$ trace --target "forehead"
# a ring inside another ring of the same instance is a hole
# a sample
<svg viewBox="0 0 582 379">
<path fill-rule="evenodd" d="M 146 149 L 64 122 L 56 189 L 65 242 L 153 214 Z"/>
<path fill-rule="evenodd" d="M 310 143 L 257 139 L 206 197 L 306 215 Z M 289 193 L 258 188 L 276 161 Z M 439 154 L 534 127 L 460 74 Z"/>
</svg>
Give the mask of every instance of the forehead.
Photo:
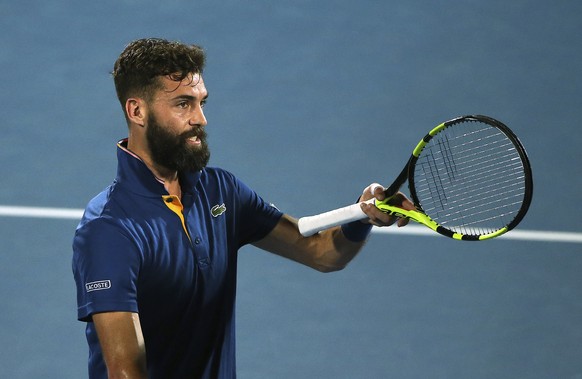
<svg viewBox="0 0 582 379">
<path fill-rule="evenodd" d="M 171 97 L 187 94 L 198 97 L 203 97 L 207 95 L 207 92 L 202 75 L 197 73 L 190 74 L 181 81 L 173 79 L 170 75 L 161 77 L 160 81 L 162 89 L 158 92 L 158 96 Z"/>
</svg>

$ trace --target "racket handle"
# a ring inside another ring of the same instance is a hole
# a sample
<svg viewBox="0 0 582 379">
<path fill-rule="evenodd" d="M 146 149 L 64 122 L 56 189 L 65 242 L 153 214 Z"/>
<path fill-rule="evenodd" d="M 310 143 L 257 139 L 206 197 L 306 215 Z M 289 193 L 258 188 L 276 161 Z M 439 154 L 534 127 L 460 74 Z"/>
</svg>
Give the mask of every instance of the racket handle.
<svg viewBox="0 0 582 379">
<path fill-rule="evenodd" d="M 316 215 L 303 217 L 298 220 L 298 226 L 300 234 L 306 237 L 310 236 L 320 231 L 325 230 L 340 225 L 354 221 L 361 220 L 367 218 L 367 215 L 362 211 L 360 203 L 356 203 L 351 205 L 326 212 Z M 376 199 L 370 199 L 364 203 L 373 203 Z"/>
</svg>

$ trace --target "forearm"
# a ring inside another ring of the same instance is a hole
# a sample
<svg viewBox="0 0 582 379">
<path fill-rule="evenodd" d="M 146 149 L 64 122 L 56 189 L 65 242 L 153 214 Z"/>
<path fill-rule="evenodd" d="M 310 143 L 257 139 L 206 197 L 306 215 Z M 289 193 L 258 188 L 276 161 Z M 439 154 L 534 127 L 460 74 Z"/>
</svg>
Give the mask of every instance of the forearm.
<svg viewBox="0 0 582 379">
<path fill-rule="evenodd" d="M 409 221 L 405 218 L 399 219 L 381 211 L 373 204 L 364 203 L 365 201 L 374 197 L 379 200 L 385 199 L 384 189 L 381 185 L 374 183 L 365 189 L 359 200 L 362 210 L 368 218 L 366 222 L 357 221 L 321 232 L 306 238 L 300 234 L 296 219 L 287 215 L 283 216 L 273 230 L 263 239 L 255 243 L 255 246 L 298 262 L 323 272 L 330 272 L 343 269 L 358 253 L 364 245 L 369 235 L 372 225 L 379 226 L 388 226 L 397 222 L 398 226 L 404 226 Z M 394 204 L 408 210 L 416 209 L 414 205 L 402 192 L 393 196 Z"/>
<path fill-rule="evenodd" d="M 341 270 L 355 257 L 365 244 L 367 233 L 361 234 L 359 238 L 355 238 L 349 229 L 346 234 L 353 240 L 348 239 L 340 227 L 333 228 L 309 237 L 304 237 L 298 232 L 297 220 L 285 215 L 271 233 L 261 241 L 257 242 L 255 246 L 303 264 L 322 272 L 329 272 Z M 365 224 L 360 224 L 366 229 Z"/>
<path fill-rule="evenodd" d="M 323 272 L 331 272 L 341 270 L 349 264 L 361 250 L 367 240 L 368 232 L 364 235 L 358 235 L 358 239 L 347 238 L 343 227 L 337 227 L 320 234 L 317 251 L 317 265 L 316 269 Z"/>
</svg>

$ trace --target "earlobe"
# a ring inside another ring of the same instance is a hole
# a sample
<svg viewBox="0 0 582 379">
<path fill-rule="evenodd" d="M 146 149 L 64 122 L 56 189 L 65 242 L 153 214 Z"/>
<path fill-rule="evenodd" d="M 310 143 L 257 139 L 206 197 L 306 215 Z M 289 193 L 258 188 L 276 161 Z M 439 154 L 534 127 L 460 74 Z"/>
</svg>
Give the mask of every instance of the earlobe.
<svg viewBox="0 0 582 379">
<path fill-rule="evenodd" d="M 142 99 L 134 98 L 128 98 L 125 104 L 125 111 L 128 119 L 133 123 L 144 127 L 144 122 L 146 114 L 145 104 Z"/>
</svg>

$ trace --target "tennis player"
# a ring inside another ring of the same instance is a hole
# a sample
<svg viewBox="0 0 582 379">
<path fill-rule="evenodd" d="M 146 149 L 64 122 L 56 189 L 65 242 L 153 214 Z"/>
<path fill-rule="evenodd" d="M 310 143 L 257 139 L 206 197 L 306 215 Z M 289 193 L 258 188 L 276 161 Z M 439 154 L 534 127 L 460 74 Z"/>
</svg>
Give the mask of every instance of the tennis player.
<svg viewBox="0 0 582 379">
<path fill-rule="evenodd" d="M 89 378 L 236 378 L 234 317 L 237 263 L 237 252 L 243 245 L 250 244 L 324 272 L 336 271 L 345 267 L 363 247 L 372 225 L 406 224 L 406 220 L 396 220 L 381 212 L 374 205 L 361 205 L 370 220 L 353 222 L 309 237 L 299 235 L 296 220 L 274 208 L 232 174 L 220 168 L 207 167 L 210 154 L 206 139 L 204 107 L 208 94 L 203 78 L 205 56 L 201 47 L 158 39 L 141 39 L 130 43 L 115 62 L 113 74 L 116 89 L 128 126 L 128 137 L 117 144 L 118 171 L 113 183 L 89 202 L 73 241 L 73 271 L 77 287 L 78 319 L 86 323 L 86 335 L 89 347 Z M 383 200 L 382 186 L 370 185 L 362 192 L 361 201 L 376 197 Z M 400 196 L 402 208 L 414 208 L 407 198 Z"/>
</svg>

